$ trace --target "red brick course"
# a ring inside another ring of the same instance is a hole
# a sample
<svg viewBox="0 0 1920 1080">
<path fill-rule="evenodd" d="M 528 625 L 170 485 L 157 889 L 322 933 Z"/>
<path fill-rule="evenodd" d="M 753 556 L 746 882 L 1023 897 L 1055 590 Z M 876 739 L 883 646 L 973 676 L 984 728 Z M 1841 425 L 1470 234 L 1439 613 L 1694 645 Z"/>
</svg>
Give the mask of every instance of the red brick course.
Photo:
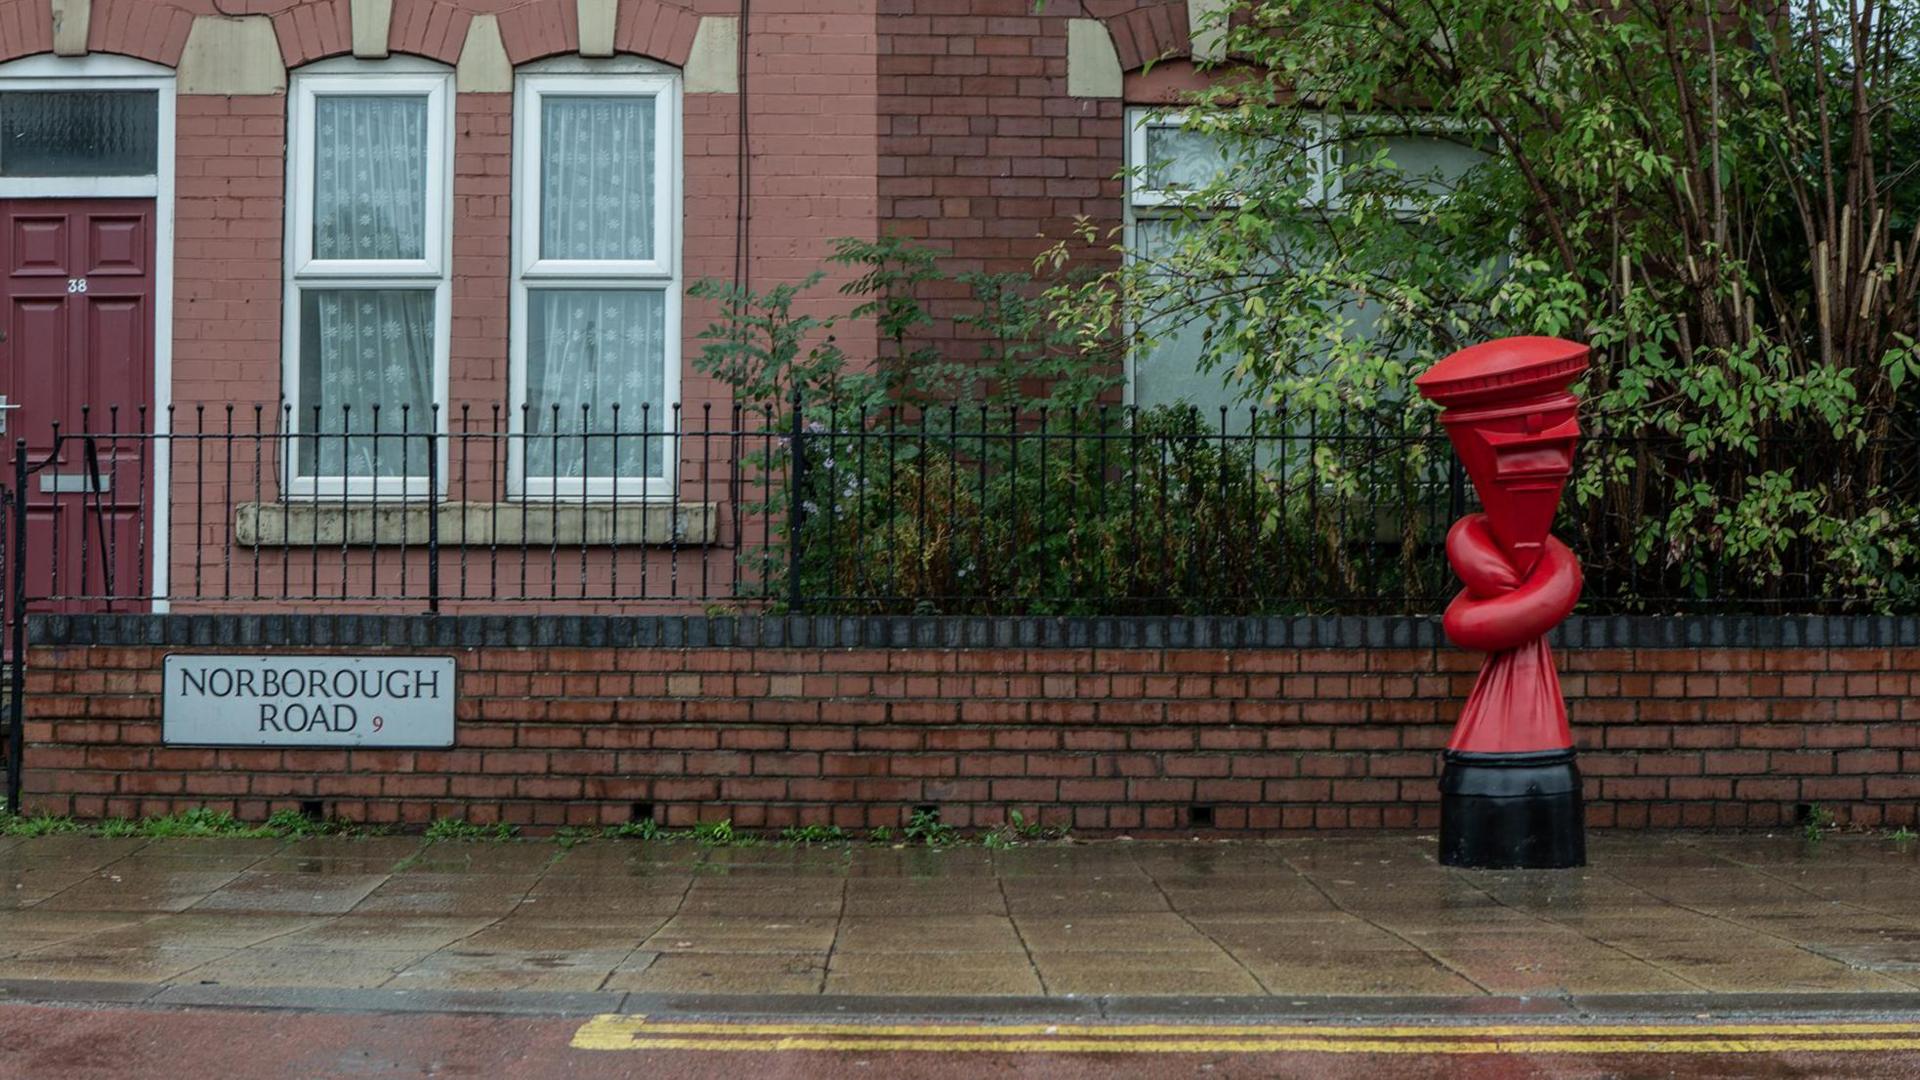
<svg viewBox="0 0 1920 1080">
<path fill-rule="evenodd" d="M 254 820 L 309 799 L 350 820 L 416 825 L 447 815 L 547 827 L 625 822 L 635 803 L 651 803 L 670 826 L 730 817 L 740 827 L 897 825 L 920 804 L 960 827 L 991 826 L 1011 810 L 1091 834 L 1187 832 L 1191 807 L 1211 807 L 1216 831 L 1429 828 L 1437 824 L 1437 757 L 1478 659 L 1450 649 L 514 649 L 451 650 L 459 665 L 457 746 L 447 750 L 309 750 L 168 748 L 160 744 L 159 648 L 40 646 L 29 659 L 26 776 L 29 808 L 98 819 L 212 805 Z M 1568 650 L 1561 654 L 1594 827 L 1769 827 L 1792 823 L 1805 804 L 1819 803 L 1856 825 L 1914 825 L 1920 801 L 1920 649 L 1840 648 L 1763 650 Z M 1817 690 L 1824 671 L 1871 674 L 1846 697 Z"/>
</svg>

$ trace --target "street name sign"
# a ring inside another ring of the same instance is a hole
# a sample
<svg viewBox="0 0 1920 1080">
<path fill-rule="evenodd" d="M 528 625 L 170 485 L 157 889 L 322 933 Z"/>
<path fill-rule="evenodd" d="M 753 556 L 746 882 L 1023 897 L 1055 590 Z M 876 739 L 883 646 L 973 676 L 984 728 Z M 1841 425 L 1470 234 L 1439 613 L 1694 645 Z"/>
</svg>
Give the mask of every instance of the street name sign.
<svg viewBox="0 0 1920 1080">
<path fill-rule="evenodd" d="M 163 662 L 163 743 L 170 745 L 417 748 L 452 746 L 454 739 L 455 662 L 451 657 L 250 655 L 168 655 Z"/>
</svg>

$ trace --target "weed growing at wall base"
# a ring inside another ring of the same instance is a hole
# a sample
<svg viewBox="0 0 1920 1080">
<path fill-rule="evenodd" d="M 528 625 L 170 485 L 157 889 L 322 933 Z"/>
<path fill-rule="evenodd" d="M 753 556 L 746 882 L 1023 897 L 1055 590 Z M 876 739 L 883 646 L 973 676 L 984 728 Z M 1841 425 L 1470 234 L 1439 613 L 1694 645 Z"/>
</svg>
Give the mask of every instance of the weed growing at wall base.
<svg viewBox="0 0 1920 1080">
<path fill-rule="evenodd" d="M 518 831 L 518 827 L 505 822 L 489 824 L 475 824 L 460 818 L 440 818 L 431 823 L 424 834 L 430 840 L 477 841 L 504 841 L 513 839 Z"/>
</svg>

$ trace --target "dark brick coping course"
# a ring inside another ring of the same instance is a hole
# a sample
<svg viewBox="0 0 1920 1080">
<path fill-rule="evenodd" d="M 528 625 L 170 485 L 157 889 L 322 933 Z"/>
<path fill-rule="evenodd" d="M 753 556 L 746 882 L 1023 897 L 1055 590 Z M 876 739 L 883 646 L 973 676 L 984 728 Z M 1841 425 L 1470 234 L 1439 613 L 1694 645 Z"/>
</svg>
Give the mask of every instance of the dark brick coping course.
<svg viewBox="0 0 1920 1080">
<path fill-rule="evenodd" d="M 1403 616 L 1254 617 L 1108 617 L 568 615 L 169 614 L 31 615 L 28 638 L 34 645 L 168 646 L 191 647 L 353 646 L 431 648 L 508 647 L 663 648 L 1063 648 L 1088 649 L 1281 648 L 1432 648 L 1445 645 L 1438 618 Z M 1687 615 L 1683 616 L 1575 616 L 1554 632 L 1553 643 L 1560 648 L 1751 648 L 1920 647 L 1920 616 L 1860 616 Z"/>
</svg>

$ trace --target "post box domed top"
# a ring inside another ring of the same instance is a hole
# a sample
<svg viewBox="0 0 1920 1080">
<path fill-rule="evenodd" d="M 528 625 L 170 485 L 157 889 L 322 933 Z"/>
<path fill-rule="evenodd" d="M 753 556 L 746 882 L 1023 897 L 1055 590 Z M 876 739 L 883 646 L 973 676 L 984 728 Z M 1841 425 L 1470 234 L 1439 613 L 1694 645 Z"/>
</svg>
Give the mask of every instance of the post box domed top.
<svg viewBox="0 0 1920 1080">
<path fill-rule="evenodd" d="M 1456 352 L 1439 361 L 1413 381 L 1423 396 L 1444 407 L 1516 402 L 1565 389 L 1586 370 L 1590 349 L 1585 345 L 1553 337 L 1519 336 L 1488 341 Z"/>
</svg>

